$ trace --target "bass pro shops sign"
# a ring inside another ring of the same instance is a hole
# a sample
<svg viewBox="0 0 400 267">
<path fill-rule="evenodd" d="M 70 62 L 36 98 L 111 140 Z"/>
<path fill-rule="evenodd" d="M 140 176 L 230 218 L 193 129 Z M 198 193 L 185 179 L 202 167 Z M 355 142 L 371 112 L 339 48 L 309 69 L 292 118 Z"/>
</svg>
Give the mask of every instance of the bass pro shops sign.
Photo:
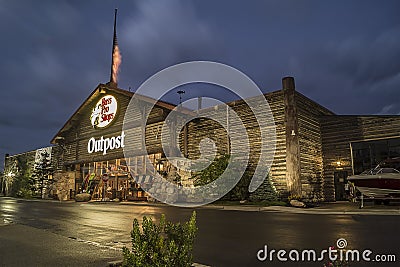
<svg viewBox="0 0 400 267">
<path fill-rule="evenodd" d="M 106 127 L 112 122 L 116 115 L 117 109 L 117 102 L 115 97 L 111 95 L 106 95 L 99 100 L 93 109 L 90 118 L 91 123 L 94 128 L 102 128 Z"/>
</svg>

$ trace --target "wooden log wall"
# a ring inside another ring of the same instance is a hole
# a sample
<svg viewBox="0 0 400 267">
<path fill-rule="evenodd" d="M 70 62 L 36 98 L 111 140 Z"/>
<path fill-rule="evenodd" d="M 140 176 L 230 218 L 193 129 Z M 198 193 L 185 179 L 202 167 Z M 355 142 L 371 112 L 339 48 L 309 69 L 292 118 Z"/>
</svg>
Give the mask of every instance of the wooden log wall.
<svg viewBox="0 0 400 267">
<path fill-rule="evenodd" d="M 274 187 L 280 192 L 287 192 L 286 169 L 286 139 L 285 116 L 285 108 L 283 98 L 283 91 L 279 90 L 271 93 L 266 94 L 265 96 L 269 104 L 275 121 L 276 131 L 276 148 L 273 163 L 271 167 L 271 181 Z"/>
<path fill-rule="evenodd" d="M 194 160 L 200 158 L 200 151 L 199 147 L 200 143 L 204 138 L 208 138 L 212 140 L 215 144 L 217 149 L 217 155 L 222 155 L 227 153 L 227 134 L 225 130 L 219 123 L 214 120 L 209 119 L 205 118 L 201 118 L 190 122 L 187 126 L 187 152 L 188 158 Z M 182 130 L 180 133 L 179 143 L 180 149 L 183 153 L 184 149 L 184 143 L 183 141 L 185 132 Z"/>
<path fill-rule="evenodd" d="M 320 117 L 324 115 L 333 115 L 333 113 L 300 93 L 296 92 L 296 100 L 298 123 L 298 130 L 300 154 L 300 175 L 302 186 L 302 193 L 303 197 L 316 201 L 324 200 L 323 189 L 324 184 L 323 167 L 322 139 L 321 132 Z"/>
<path fill-rule="evenodd" d="M 276 149 L 273 163 L 271 167 L 271 183 L 277 191 L 286 191 L 287 187 L 285 174 L 286 170 L 286 157 L 284 115 L 284 110 L 283 95 L 282 91 L 277 91 L 261 96 L 266 98 L 269 104 L 275 121 L 276 133 Z M 188 158 L 195 159 L 199 157 L 199 144 L 202 139 L 209 138 L 213 140 L 217 147 L 217 154 L 221 154 L 228 153 L 230 149 L 243 150 L 242 146 L 229 148 L 228 143 L 228 136 L 223 126 L 214 120 L 202 118 L 189 123 L 188 128 Z M 228 104 L 239 117 L 246 129 L 250 145 L 250 156 L 248 170 L 254 172 L 258 162 L 261 146 L 260 127 L 254 115 L 248 105 L 242 100 L 229 103 Z M 201 112 L 208 116 L 219 116 L 221 121 L 226 120 L 225 106 L 221 105 L 216 107 L 210 108 Z M 230 119 L 229 128 L 230 131 L 235 131 L 239 125 L 235 125 Z M 259 100 L 261 106 L 261 100 L 256 98 L 248 100 L 255 106 Z M 260 194 L 267 193 L 259 190 L 254 194 Z M 272 127 L 270 123 L 267 127 Z"/>
<path fill-rule="evenodd" d="M 324 191 L 325 199 L 330 201 L 335 200 L 334 172 L 340 170 L 347 171 L 350 176 L 352 173 L 352 163 L 350 145 L 351 142 L 363 141 L 390 138 L 400 137 L 400 116 L 353 116 L 344 115 L 340 116 L 327 116 L 321 117 L 322 135 L 324 172 Z M 338 161 L 342 162 L 340 166 L 336 165 Z"/>
</svg>

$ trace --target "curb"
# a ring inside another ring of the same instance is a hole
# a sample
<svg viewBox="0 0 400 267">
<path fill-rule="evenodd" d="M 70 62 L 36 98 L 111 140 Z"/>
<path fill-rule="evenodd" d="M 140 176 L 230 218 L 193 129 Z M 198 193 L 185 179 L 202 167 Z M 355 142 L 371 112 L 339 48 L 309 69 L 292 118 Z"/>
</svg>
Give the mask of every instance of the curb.
<svg viewBox="0 0 400 267">
<path fill-rule="evenodd" d="M 122 266 L 123 261 L 121 260 L 117 261 L 108 262 L 108 267 L 118 267 Z M 193 263 L 192 266 L 193 267 L 212 267 L 210 266 L 197 263 Z"/>
<path fill-rule="evenodd" d="M 111 267 L 118 267 L 122 266 L 123 261 L 121 260 L 117 261 L 113 261 L 107 263 L 109 264 L 106 266 Z"/>
<path fill-rule="evenodd" d="M 49 199 L 31 198 L 21 198 L 6 196 L 0 196 L 0 198 L 10 199 L 19 201 L 32 202 L 39 202 L 56 203 L 67 204 L 76 203 L 76 201 L 74 200 L 61 200 Z"/>
<path fill-rule="evenodd" d="M 335 210 L 323 208 L 306 209 L 287 207 L 283 207 L 271 206 L 269 207 L 262 207 L 259 211 L 270 212 L 276 212 L 289 213 L 304 214 L 327 215 L 389 215 L 396 216 L 400 215 L 400 209 L 392 210 L 376 210 L 378 209 L 370 210 Z"/>
<path fill-rule="evenodd" d="M 327 208 L 301 208 L 282 206 L 268 206 L 264 207 L 246 206 L 214 206 L 210 205 L 208 206 L 203 206 L 200 208 L 207 209 L 214 209 L 232 211 L 262 212 L 273 212 L 286 213 L 303 214 L 326 215 L 391 215 L 395 216 L 400 215 L 400 209 L 387 209 L 383 210 L 377 209 L 365 210 L 367 209 L 361 210 L 357 209 L 353 210 L 338 210 Z"/>
</svg>

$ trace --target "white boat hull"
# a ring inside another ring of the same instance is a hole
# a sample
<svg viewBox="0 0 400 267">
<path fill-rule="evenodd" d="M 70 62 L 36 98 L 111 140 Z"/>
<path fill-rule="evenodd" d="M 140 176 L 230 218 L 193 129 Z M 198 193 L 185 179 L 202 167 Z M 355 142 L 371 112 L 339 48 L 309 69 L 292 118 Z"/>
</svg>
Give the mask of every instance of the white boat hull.
<svg viewBox="0 0 400 267">
<path fill-rule="evenodd" d="M 390 198 L 391 195 L 400 195 L 400 190 L 394 189 L 373 188 L 369 187 L 362 187 L 356 186 L 357 189 L 364 195 L 371 198 Z"/>
</svg>

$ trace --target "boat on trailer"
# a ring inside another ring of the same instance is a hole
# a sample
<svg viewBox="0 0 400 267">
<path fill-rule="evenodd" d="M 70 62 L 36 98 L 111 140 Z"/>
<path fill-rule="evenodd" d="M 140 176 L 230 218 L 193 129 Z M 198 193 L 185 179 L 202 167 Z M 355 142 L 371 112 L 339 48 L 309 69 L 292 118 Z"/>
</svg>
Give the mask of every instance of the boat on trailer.
<svg viewBox="0 0 400 267">
<path fill-rule="evenodd" d="M 400 171 L 394 168 L 379 167 L 379 164 L 376 168 L 369 170 L 365 171 L 358 175 L 349 176 L 348 179 L 356 188 L 362 194 L 368 197 L 373 198 L 400 198 Z"/>
<path fill-rule="evenodd" d="M 349 188 L 354 188 L 361 193 L 360 200 L 360 208 L 364 207 L 364 196 L 369 199 L 373 200 L 377 205 L 382 203 L 387 204 L 392 200 L 400 200 L 400 157 L 383 160 L 379 165 L 372 169 L 362 172 L 361 174 L 349 176 L 348 179 L 351 187 Z"/>
</svg>

